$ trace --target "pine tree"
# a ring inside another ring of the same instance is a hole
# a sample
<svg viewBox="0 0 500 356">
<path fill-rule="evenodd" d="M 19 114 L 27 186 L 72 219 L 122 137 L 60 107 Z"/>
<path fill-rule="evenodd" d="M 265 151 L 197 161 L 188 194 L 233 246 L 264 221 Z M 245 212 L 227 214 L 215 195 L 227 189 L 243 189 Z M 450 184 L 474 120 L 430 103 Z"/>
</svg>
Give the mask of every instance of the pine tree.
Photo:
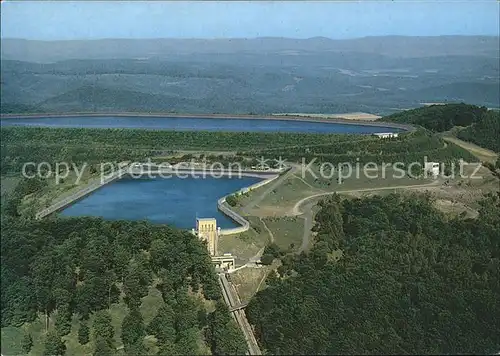
<svg viewBox="0 0 500 356">
<path fill-rule="evenodd" d="M 145 329 L 143 319 L 141 314 L 138 309 L 134 308 L 127 314 L 123 320 L 122 325 L 122 329 L 121 338 L 125 346 L 129 346 L 133 345 L 137 343 L 143 339 L 145 335 Z"/>
<path fill-rule="evenodd" d="M 46 339 L 45 344 L 45 350 L 44 348 L 43 356 L 55 356 L 64 355 L 66 350 L 66 347 L 64 343 L 61 339 L 60 335 L 54 332 L 49 332 Z"/>
<path fill-rule="evenodd" d="M 106 339 L 102 337 L 97 337 L 96 342 L 95 350 L 94 351 L 93 356 L 108 356 L 113 355 L 115 354 L 115 350 L 110 342 Z"/>
<path fill-rule="evenodd" d="M 23 352 L 23 353 L 27 354 L 30 352 L 33 345 L 33 341 L 32 337 L 30 333 L 25 332 L 23 336 L 22 342 L 21 344 Z"/>
<path fill-rule="evenodd" d="M 81 345 L 87 344 L 89 341 L 89 337 L 90 331 L 89 333 L 89 328 L 86 323 L 84 323 L 82 322 L 78 331 L 78 340 Z"/>
</svg>

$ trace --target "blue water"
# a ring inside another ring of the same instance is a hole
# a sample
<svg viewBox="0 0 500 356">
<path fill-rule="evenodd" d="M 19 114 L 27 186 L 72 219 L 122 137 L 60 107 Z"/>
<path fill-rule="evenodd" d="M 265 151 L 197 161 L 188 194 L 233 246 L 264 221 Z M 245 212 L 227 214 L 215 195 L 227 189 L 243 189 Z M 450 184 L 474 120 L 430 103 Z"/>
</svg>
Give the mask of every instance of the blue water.
<svg viewBox="0 0 500 356">
<path fill-rule="evenodd" d="M 280 120 L 252 119 L 188 118 L 120 117 L 105 116 L 101 117 L 88 117 L 12 118 L 4 118 L 0 120 L 1 126 L 27 126 L 60 127 L 107 128 L 126 128 L 155 129 L 185 131 L 217 131 L 240 132 L 288 132 L 311 133 L 349 133 L 364 134 L 388 132 L 399 132 L 403 130 L 395 128 L 378 126 L 332 123 Z"/>
<path fill-rule="evenodd" d="M 223 196 L 256 183 L 262 179 L 250 177 L 234 178 L 223 177 L 219 179 L 209 177 L 202 179 L 172 177 L 168 178 L 138 179 L 125 178 L 103 187 L 59 213 L 64 216 L 97 216 L 112 220 L 148 220 L 154 223 L 168 224 L 181 228 L 191 229 L 195 227 L 195 217 L 215 217 L 220 228 L 231 228 L 237 225 L 217 209 L 217 200 Z"/>
</svg>

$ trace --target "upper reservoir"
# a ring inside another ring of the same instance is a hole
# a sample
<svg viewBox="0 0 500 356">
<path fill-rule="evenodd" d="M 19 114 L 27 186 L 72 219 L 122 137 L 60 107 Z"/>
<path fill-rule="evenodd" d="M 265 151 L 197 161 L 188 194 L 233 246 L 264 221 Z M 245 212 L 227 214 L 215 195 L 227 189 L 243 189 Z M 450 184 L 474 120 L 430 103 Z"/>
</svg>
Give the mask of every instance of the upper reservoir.
<svg viewBox="0 0 500 356">
<path fill-rule="evenodd" d="M 285 120 L 258 118 L 247 119 L 237 118 L 206 118 L 184 117 L 104 116 L 100 117 L 92 116 L 74 116 L 72 117 L 40 117 L 4 118 L 0 120 L 2 126 L 29 126 L 71 128 L 118 128 L 187 131 L 215 131 L 238 132 L 283 132 L 306 133 L 339 133 L 366 134 L 388 132 L 400 132 L 404 129 L 392 127 L 374 125 L 345 123 L 292 120 Z"/>
<path fill-rule="evenodd" d="M 223 196 L 259 182 L 261 178 L 248 177 L 234 178 L 224 177 L 219 178 L 209 177 L 196 179 L 192 177 L 183 178 L 178 177 L 143 179 L 124 178 L 101 188 L 93 193 L 63 210 L 60 214 L 64 216 L 96 216 L 112 220 L 147 220 L 155 223 L 168 224 L 181 228 L 191 229 L 195 227 L 195 217 L 212 217 L 217 219 L 217 225 L 224 229 L 239 226 L 217 209 L 217 200 Z"/>
</svg>

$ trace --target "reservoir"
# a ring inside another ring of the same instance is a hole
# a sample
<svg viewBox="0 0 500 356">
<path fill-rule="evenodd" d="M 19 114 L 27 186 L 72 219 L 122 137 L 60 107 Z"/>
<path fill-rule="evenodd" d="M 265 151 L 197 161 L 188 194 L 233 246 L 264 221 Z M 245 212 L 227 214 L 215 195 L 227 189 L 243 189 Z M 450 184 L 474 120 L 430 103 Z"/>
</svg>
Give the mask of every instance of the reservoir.
<svg viewBox="0 0 500 356">
<path fill-rule="evenodd" d="M 186 131 L 214 131 L 237 132 L 283 132 L 306 133 L 338 133 L 365 134 L 389 132 L 400 132 L 405 130 L 399 128 L 358 124 L 352 124 L 288 120 L 267 119 L 213 118 L 173 117 L 150 117 L 140 116 L 136 117 L 126 116 L 105 116 L 99 117 L 88 116 L 56 117 L 1 118 L 1 126 L 24 126 L 70 128 L 115 128 Z"/>
<path fill-rule="evenodd" d="M 262 178 L 246 177 L 223 177 L 219 178 L 207 177 L 203 179 L 173 177 L 171 178 L 143 178 L 137 179 L 125 178 L 104 186 L 93 193 L 63 210 L 59 214 L 63 216 L 94 216 L 112 220 L 147 220 L 154 223 L 172 225 L 178 228 L 190 229 L 195 227 L 195 217 L 213 217 L 217 219 L 217 224 L 223 229 L 239 226 L 217 209 L 217 200 L 226 195 L 259 182 Z"/>
</svg>

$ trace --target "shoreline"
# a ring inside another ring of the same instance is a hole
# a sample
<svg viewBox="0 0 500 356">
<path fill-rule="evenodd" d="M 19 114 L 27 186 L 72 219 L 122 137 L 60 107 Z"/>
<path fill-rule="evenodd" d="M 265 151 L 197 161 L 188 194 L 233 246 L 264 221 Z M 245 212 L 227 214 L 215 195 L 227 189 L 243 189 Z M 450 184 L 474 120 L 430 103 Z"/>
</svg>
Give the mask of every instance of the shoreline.
<svg viewBox="0 0 500 356">
<path fill-rule="evenodd" d="M 402 129 L 408 131 L 414 131 L 415 129 L 412 125 L 380 121 L 358 120 L 335 118 L 328 118 L 312 117 L 292 115 L 275 115 L 271 114 L 265 115 L 233 114 L 208 114 L 152 113 L 130 112 L 102 112 L 98 113 L 86 112 L 78 112 L 74 113 L 40 113 L 18 114 L 0 114 L 0 119 L 17 119 L 38 118 L 42 119 L 57 118 L 92 117 L 145 117 L 161 119 L 179 118 L 188 119 L 224 119 L 265 120 L 288 121 L 311 122 L 321 123 L 342 124 L 364 126 L 385 127 L 389 128 Z"/>
</svg>

